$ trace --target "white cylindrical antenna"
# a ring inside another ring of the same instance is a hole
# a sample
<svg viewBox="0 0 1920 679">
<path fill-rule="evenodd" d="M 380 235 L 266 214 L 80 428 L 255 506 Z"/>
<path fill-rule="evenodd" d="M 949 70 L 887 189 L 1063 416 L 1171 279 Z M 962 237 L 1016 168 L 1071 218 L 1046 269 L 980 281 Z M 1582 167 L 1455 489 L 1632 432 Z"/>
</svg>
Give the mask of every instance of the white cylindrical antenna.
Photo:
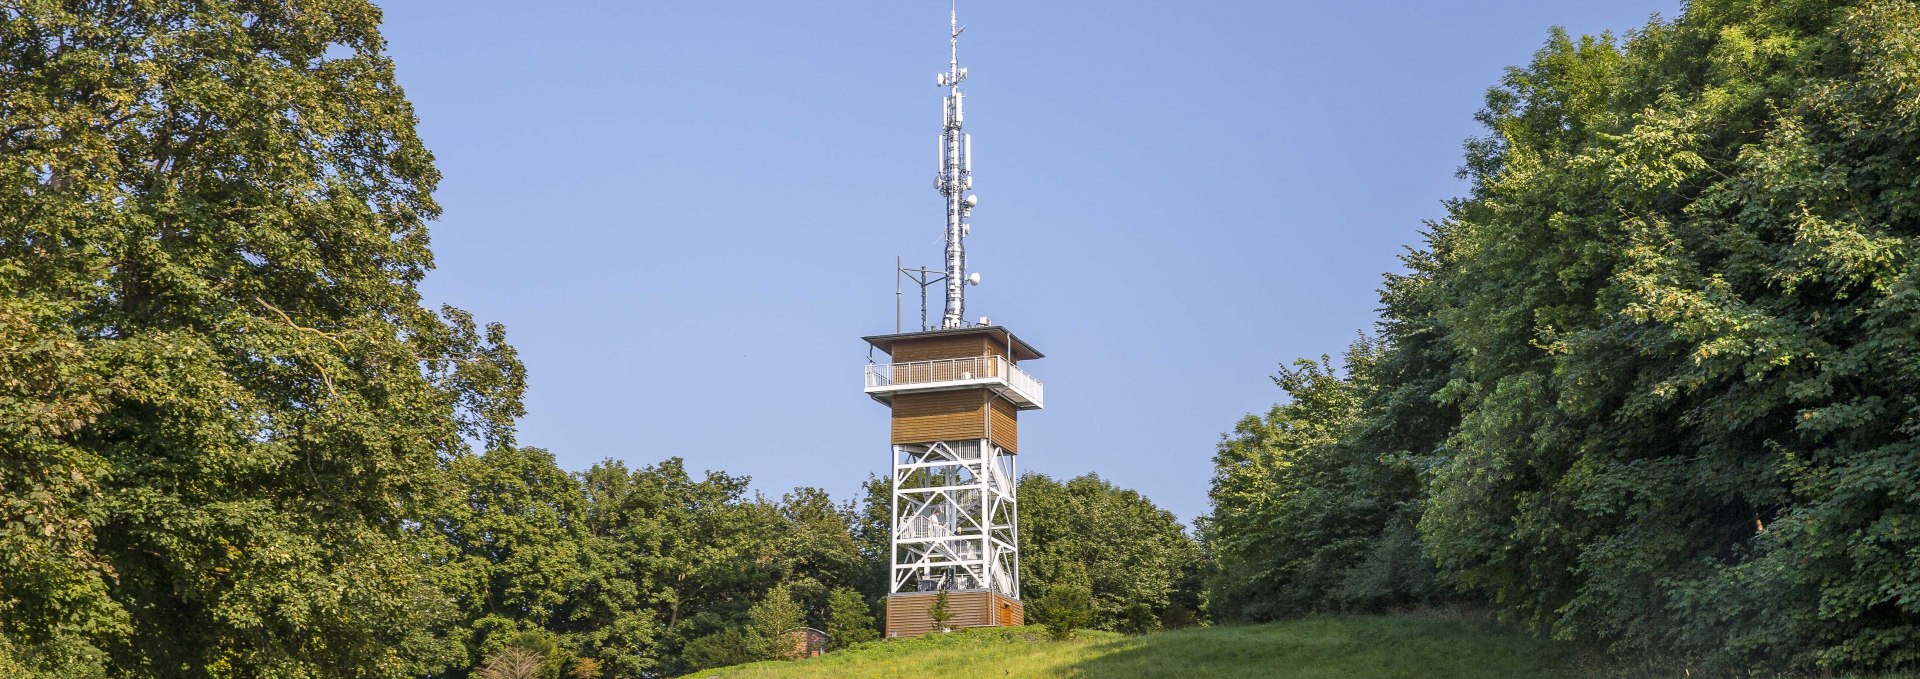
<svg viewBox="0 0 1920 679">
<path fill-rule="evenodd" d="M 971 164 L 972 153 L 971 148 L 971 137 L 969 133 L 964 136 L 964 143 L 965 171 L 969 173 L 972 171 Z"/>
<path fill-rule="evenodd" d="M 964 327 L 964 290 L 969 282 L 977 283 L 977 277 L 968 278 L 963 240 L 969 231 L 968 214 L 974 204 L 965 194 L 971 185 L 970 139 L 961 129 L 964 119 L 964 94 L 959 87 L 966 77 L 966 69 L 960 66 L 958 59 L 958 39 L 962 31 L 957 21 L 957 12 L 950 11 L 950 59 L 947 72 L 935 80 L 949 90 L 944 100 L 943 127 L 940 149 L 941 155 L 938 179 L 939 189 L 946 201 L 944 276 L 946 291 L 942 328 Z"/>
</svg>

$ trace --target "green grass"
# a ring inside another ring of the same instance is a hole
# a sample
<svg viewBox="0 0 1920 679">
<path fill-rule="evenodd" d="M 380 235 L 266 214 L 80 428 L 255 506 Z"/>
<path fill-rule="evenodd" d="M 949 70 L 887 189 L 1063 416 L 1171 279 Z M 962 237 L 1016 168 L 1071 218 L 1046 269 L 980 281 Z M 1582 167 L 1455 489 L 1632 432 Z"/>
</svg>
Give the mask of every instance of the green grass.
<svg viewBox="0 0 1920 679">
<path fill-rule="evenodd" d="M 911 640 L 876 642 L 802 661 L 757 663 L 696 673 L 688 676 L 751 679 L 966 677 L 1083 677 L 1091 679 L 1167 678 L 1172 679 L 1250 678 L 1297 679 L 1340 678 L 1442 678 L 1479 679 L 1582 678 L 1596 675 L 1570 670 L 1573 658 L 1567 648 L 1486 624 L 1431 615 L 1329 617 L 1251 626 L 1214 627 L 1129 637 L 1105 632 L 1083 632 L 1075 641 L 1050 642 L 1039 627 L 975 629 Z"/>
</svg>

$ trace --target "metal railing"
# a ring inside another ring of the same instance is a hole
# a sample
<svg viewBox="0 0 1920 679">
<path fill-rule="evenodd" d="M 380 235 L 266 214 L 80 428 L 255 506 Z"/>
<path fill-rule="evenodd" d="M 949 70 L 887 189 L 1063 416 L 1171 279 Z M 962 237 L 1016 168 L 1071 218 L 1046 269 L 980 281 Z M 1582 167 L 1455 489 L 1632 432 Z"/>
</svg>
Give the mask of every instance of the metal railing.
<svg viewBox="0 0 1920 679">
<path fill-rule="evenodd" d="M 978 356 L 888 364 L 869 364 L 865 366 L 865 386 L 870 388 L 919 385 L 986 380 L 1002 382 L 1037 405 L 1043 401 L 1044 387 L 1041 382 L 1002 356 Z"/>
</svg>

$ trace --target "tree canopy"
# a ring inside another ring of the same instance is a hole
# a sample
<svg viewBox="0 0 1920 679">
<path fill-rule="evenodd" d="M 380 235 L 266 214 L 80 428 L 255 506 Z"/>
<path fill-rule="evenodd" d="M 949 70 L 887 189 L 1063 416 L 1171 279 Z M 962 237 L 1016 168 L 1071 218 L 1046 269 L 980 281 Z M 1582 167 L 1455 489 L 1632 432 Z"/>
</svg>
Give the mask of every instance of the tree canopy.
<svg viewBox="0 0 1920 679">
<path fill-rule="evenodd" d="M 439 213 L 431 195 L 438 179 L 378 33 L 379 11 L 361 0 L 303 2 L 14 3 L 0 17 L 0 322 L 4 356 L 0 541 L 13 556 L 0 564 L 0 620 L 21 655 L 47 667 L 101 666 L 136 673 L 230 676 L 318 676 L 322 667 L 351 667 L 364 676 L 414 676 L 445 664 L 456 652 L 442 633 L 453 615 L 417 555 L 431 548 L 424 528 L 452 483 L 443 465 L 476 443 L 510 445 L 525 375 L 500 326 L 481 326 L 457 308 L 426 309 L 415 287 L 432 263 L 425 224 Z"/>
<path fill-rule="evenodd" d="M 1383 288 L 1379 350 L 1350 354 L 1346 376 L 1321 366 L 1282 375 L 1294 402 L 1240 428 L 1221 448 L 1210 536 L 1223 576 L 1218 591 L 1250 613 L 1296 611 L 1343 598 L 1341 535 L 1378 540 L 1417 521 L 1418 548 L 1446 580 L 1559 637 L 1604 640 L 1633 655 L 1675 654 L 1712 668 L 1870 668 L 1910 666 L 1920 655 L 1920 597 L 1914 596 L 1920 441 L 1920 201 L 1920 8 L 1910 1 L 1696 0 L 1676 20 L 1656 20 L 1622 39 L 1554 34 L 1529 65 L 1515 68 L 1486 97 L 1487 136 L 1470 141 L 1463 173 L 1472 186 Z M 1359 525 L 1330 522 L 1325 498 L 1295 496 L 1372 477 L 1366 491 L 1403 509 L 1347 513 Z M 1298 531 L 1333 536 L 1277 550 L 1257 537 Z M 1382 594 L 1422 592 L 1421 569 L 1410 569 Z M 1250 460 L 1286 465 L 1311 450 L 1303 467 L 1243 473 Z"/>
<path fill-rule="evenodd" d="M 539 656 L 547 674 L 579 668 L 613 677 L 688 670 L 681 649 L 694 640 L 746 624 L 753 605 L 781 586 L 823 627 L 831 589 L 864 581 L 847 511 L 807 488 L 776 501 L 749 494 L 744 476 L 689 477 L 677 459 L 634 471 L 615 461 L 569 475 L 546 453 L 514 442 L 526 375 L 502 329 L 453 308 L 426 308 L 416 287 L 433 264 L 427 226 L 440 213 L 431 196 L 439 179 L 379 33 L 380 11 L 367 0 L 93 3 L 47 0 L 0 8 L 0 450 L 0 667 L 71 676 L 461 676 L 510 647 Z"/>
<path fill-rule="evenodd" d="M 1142 632 L 1158 629 L 1160 618 L 1175 601 L 1190 607 L 1197 605 L 1198 547 L 1171 513 L 1160 508 L 1136 491 L 1120 488 L 1092 473 L 1061 482 L 1040 473 L 1021 476 L 1017 486 L 1021 521 L 1019 533 L 1023 598 L 1031 603 L 1034 622 L 1046 622 L 1051 610 L 1066 610 L 1050 604 L 1056 583 L 1084 581 L 1087 592 L 1068 595 L 1091 600 L 1086 603 L 1088 619 L 1074 623 L 1107 630 Z"/>
</svg>

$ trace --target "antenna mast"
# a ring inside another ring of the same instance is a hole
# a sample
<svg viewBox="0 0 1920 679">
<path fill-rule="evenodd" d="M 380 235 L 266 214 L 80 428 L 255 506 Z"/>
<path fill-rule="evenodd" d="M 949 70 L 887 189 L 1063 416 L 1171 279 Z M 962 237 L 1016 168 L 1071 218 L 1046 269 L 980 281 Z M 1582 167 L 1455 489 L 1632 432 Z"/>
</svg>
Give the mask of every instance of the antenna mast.
<svg viewBox="0 0 1920 679">
<path fill-rule="evenodd" d="M 971 210 L 977 203 L 977 197 L 967 193 L 971 188 L 971 162 L 970 135 L 963 132 L 963 94 L 959 84 L 967 78 L 967 69 L 959 65 L 957 43 L 964 28 L 957 23 L 957 7 L 950 6 L 950 61 L 948 71 L 937 76 L 936 84 L 949 90 L 944 102 L 944 122 L 939 145 L 939 159 L 936 188 L 946 199 L 945 252 L 945 272 L 946 296 L 941 328 L 958 328 L 964 325 L 964 289 L 969 283 L 978 285 L 978 278 L 967 275 L 964 239 L 970 230 L 969 219 Z"/>
</svg>

